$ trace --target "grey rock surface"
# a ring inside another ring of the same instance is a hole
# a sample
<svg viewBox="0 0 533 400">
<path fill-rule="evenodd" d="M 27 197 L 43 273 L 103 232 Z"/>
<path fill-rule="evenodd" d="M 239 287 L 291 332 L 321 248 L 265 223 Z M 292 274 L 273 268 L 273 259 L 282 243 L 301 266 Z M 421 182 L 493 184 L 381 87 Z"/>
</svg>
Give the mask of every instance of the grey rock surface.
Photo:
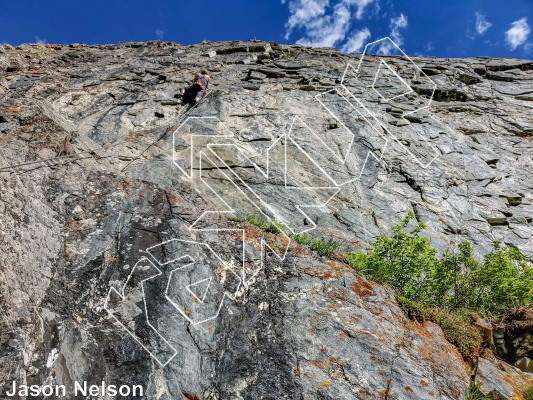
<svg viewBox="0 0 533 400">
<path fill-rule="evenodd" d="M 525 60 L 413 58 L 385 57 L 386 62 L 408 83 L 405 89 L 375 56 L 358 54 L 259 42 L 226 42 L 188 46 L 158 41 L 95 46 L 23 45 L 21 50 L 0 48 L 0 387 L 16 382 L 42 385 L 51 382 L 71 387 L 78 381 L 144 385 L 147 399 L 181 399 L 186 393 L 201 399 L 460 399 L 470 380 L 470 369 L 436 324 L 408 320 L 388 290 L 360 277 L 340 261 L 328 259 L 285 239 L 227 218 L 252 215 L 281 220 L 296 233 L 317 226 L 310 234 L 342 241 L 344 251 L 359 250 L 390 231 L 410 210 L 428 227 L 424 233 L 440 251 L 468 239 L 478 254 L 486 253 L 495 239 L 514 247 L 533 260 L 533 62 Z M 500 361 L 484 359 L 480 364 L 483 390 L 496 389 L 512 400 L 533 378 Z M 208 68 L 213 81 L 206 99 L 195 108 L 179 103 L 177 95 L 199 68 Z"/>
</svg>

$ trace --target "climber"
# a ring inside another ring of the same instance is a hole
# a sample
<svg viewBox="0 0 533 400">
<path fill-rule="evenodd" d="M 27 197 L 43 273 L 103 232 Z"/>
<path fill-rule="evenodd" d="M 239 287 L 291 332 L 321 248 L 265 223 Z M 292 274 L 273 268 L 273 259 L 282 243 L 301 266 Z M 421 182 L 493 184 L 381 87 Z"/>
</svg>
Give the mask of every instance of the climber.
<svg viewBox="0 0 533 400">
<path fill-rule="evenodd" d="M 203 69 L 200 73 L 196 73 L 193 79 L 192 85 L 187 88 L 181 90 L 182 98 L 184 103 L 198 103 L 204 96 L 208 87 L 210 80 L 210 78 L 207 70 Z"/>
</svg>

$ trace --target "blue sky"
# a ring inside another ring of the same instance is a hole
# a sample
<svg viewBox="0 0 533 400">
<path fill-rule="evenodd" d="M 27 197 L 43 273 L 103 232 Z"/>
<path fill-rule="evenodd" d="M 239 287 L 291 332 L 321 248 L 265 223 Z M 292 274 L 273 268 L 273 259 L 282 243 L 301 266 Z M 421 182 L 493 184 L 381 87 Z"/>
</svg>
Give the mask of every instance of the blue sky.
<svg viewBox="0 0 533 400">
<path fill-rule="evenodd" d="M 145 41 L 158 39 L 186 44 L 198 43 L 205 39 L 210 41 L 259 39 L 284 43 L 334 47 L 344 52 L 361 52 L 365 43 L 389 36 L 408 54 L 444 57 L 468 57 L 479 56 L 533 58 L 533 0 L 261 0 L 208 0 L 200 1 L 164 0 L 158 1 L 132 0 L 92 0 L 88 1 L 70 0 L 0 0 L 0 42 L 14 45 L 30 42 L 57 43 L 114 43 L 128 41 Z"/>
</svg>

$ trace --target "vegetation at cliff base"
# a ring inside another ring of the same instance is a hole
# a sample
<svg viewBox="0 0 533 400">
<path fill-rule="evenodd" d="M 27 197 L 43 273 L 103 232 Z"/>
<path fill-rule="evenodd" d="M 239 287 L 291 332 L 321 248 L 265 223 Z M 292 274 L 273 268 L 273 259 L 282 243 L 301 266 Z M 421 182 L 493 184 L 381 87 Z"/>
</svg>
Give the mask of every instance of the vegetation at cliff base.
<svg viewBox="0 0 533 400">
<path fill-rule="evenodd" d="M 511 308 L 525 307 L 533 303 L 533 268 L 523 255 L 513 248 L 508 248 L 494 241 L 492 251 L 483 257 L 483 261 L 479 261 L 474 257 L 470 243 L 466 241 L 459 244 L 456 249 L 449 249 L 439 258 L 436 249 L 431 248 L 429 240 L 419 235 L 425 227 L 420 221 L 410 232 L 403 232 L 415 215 L 410 213 L 397 226 L 393 227 L 393 235 L 389 238 L 380 236 L 365 252 L 346 254 L 349 264 L 359 273 L 377 282 L 391 286 L 404 298 L 417 302 L 450 310 L 466 309 L 485 314 L 497 315 Z"/>
<path fill-rule="evenodd" d="M 503 246 L 500 242 L 494 242 L 490 253 L 484 255 L 483 260 L 479 261 L 474 257 L 471 245 L 468 241 L 461 242 L 456 248 L 447 250 L 439 257 L 436 249 L 432 248 L 429 239 L 420 236 L 425 224 L 418 222 L 410 231 L 405 232 L 409 223 L 416 217 L 410 212 L 400 223 L 392 228 L 393 233 L 391 237 L 378 237 L 376 241 L 363 252 L 346 254 L 349 264 L 360 274 L 379 283 L 388 285 L 395 290 L 398 302 L 409 317 L 422 321 L 429 320 L 440 325 L 448 341 L 455 345 L 464 357 L 476 358 L 482 345 L 482 338 L 478 329 L 472 324 L 471 317 L 475 313 L 487 316 L 501 316 L 508 310 L 530 306 L 533 302 L 533 267 L 516 249 Z"/>
</svg>

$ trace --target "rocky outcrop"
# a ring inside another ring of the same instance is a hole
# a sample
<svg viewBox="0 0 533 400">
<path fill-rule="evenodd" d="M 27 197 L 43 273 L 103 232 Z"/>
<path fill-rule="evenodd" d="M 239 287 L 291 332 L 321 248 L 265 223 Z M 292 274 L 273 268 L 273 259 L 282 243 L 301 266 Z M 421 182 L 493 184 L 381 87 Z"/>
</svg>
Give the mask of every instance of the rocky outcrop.
<svg viewBox="0 0 533 400">
<path fill-rule="evenodd" d="M 57 383 L 71 387 L 78 381 L 144 385 L 147 399 L 201 398 L 206 399 L 461 399 L 471 378 L 471 368 L 434 323 L 409 320 L 387 289 L 364 279 L 343 263 L 291 242 L 287 236 L 264 231 L 231 217 L 260 216 L 283 222 L 290 230 L 341 241 L 343 251 L 359 250 L 385 233 L 411 210 L 428 227 L 425 233 L 439 250 L 468 239 L 479 254 L 489 251 L 492 241 L 501 240 L 533 261 L 533 96 L 533 62 L 524 60 L 415 58 L 348 55 L 329 49 L 314 49 L 253 41 L 184 46 L 159 42 L 90 46 L 23 45 L 20 49 L 0 47 L 0 344 L 0 386 L 7 387 L 13 379 L 31 384 Z M 521 391 L 533 384 L 533 376 L 487 354 L 479 362 L 477 379 L 485 393 L 495 389 L 508 399 L 522 399 Z M 208 68 L 213 80 L 206 99 L 195 108 L 180 103 L 178 92 L 199 68 Z M 512 339 L 520 349 L 531 339 L 521 333 Z"/>
</svg>

